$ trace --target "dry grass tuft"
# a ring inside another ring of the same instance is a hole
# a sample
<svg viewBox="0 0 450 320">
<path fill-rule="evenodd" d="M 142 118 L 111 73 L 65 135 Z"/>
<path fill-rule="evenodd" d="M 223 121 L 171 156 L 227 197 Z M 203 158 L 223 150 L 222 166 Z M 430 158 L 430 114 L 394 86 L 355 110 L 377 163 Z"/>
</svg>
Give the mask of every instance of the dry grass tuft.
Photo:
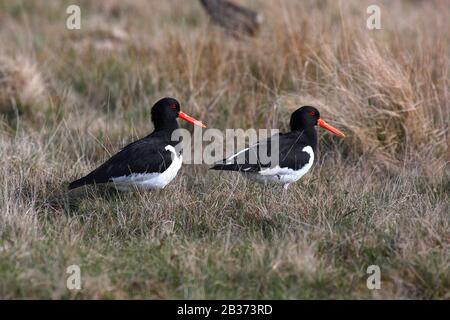
<svg viewBox="0 0 450 320">
<path fill-rule="evenodd" d="M 46 105 L 46 86 L 43 77 L 38 68 L 37 63 L 23 56 L 14 57 L 0 56 L 0 113 L 12 113 L 16 110 L 22 113 L 37 113 L 42 112 Z"/>
</svg>

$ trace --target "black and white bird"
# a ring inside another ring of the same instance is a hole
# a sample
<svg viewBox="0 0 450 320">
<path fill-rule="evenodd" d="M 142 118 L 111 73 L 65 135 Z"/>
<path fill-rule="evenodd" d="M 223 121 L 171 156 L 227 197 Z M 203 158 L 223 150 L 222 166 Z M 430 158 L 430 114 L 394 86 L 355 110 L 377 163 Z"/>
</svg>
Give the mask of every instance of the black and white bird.
<svg viewBox="0 0 450 320">
<path fill-rule="evenodd" d="M 259 182 L 281 184 L 287 189 L 290 184 L 297 181 L 310 170 L 313 164 L 317 147 L 317 135 L 315 126 L 318 125 L 333 133 L 338 136 L 345 137 L 343 133 L 320 118 L 320 113 L 316 108 L 309 106 L 303 106 L 292 113 L 290 121 L 290 132 L 283 134 L 279 134 L 257 143 L 215 164 L 211 169 L 216 170 L 222 170 L 237 171 L 242 173 L 248 178 Z"/>
<path fill-rule="evenodd" d="M 70 183 L 68 188 L 71 189 L 90 184 L 108 184 L 115 187 L 118 191 L 132 191 L 138 189 L 159 189 L 163 188 L 174 179 L 182 164 L 182 155 L 176 151 L 175 147 L 178 142 L 171 139 L 173 131 L 179 128 L 177 117 L 199 126 L 205 127 L 201 122 L 187 115 L 180 110 L 180 104 L 176 99 L 170 98 L 164 98 L 155 103 L 151 111 L 151 115 L 154 126 L 154 131 L 149 135 L 126 146 L 120 151 L 96 169 L 84 177 Z"/>
</svg>

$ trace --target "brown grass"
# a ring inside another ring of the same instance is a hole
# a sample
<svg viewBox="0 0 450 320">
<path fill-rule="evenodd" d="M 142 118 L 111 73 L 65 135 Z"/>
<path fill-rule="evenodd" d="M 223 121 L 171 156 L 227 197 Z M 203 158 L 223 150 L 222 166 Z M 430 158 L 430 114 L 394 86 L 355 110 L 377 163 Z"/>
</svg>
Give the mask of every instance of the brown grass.
<svg viewBox="0 0 450 320">
<path fill-rule="evenodd" d="M 42 105 L 45 105 L 45 84 L 42 76 L 38 69 L 37 64 L 23 57 L 16 57 L 0 56 L 0 112 L 5 114 L 14 112 L 15 108 L 17 111 L 30 113 L 35 112 L 39 112 Z"/>
<path fill-rule="evenodd" d="M 366 30 L 366 7 L 374 1 L 240 1 L 264 13 L 265 22 L 258 37 L 237 40 L 212 27 L 197 1 L 126 1 L 111 0 L 98 2 L 82 1 L 82 30 L 66 31 L 64 1 L 9 1 L 0 3 L 0 55 L 7 65 L 0 63 L 0 297 L 9 298 L 449 298 L 450 279 L 449 196 L 449 124 L 450 11 L 446 1 L 375 1 L 382 8 L 382 30 Z M 151 132 L 150 107 L 161 96 L 177 96 L 185 110 L 214 128 L 287 128 L 289 113 L 302 104 L 316 105 L 325 119 L 344 130 L 349 137 L 340 141 L 320 131 L 320 152 L 313 170 L 279 199 L 279 189 L 252 184 L 236 175 L 207 172 L 207 166 L 185 166 L 175 181 L 164 190 L 140 194 L 113 195 L 90 189 L 87 194 L 67 195 L 67 182 L 88 172 L 127 142 Z M 82 266 L 82 291 L 67 291 L 65 269 L 70 263 Z M 382 289 L 373 291 L 366 289 L 366 267 L 378 263 L 382 273 Z"/>
</svg>

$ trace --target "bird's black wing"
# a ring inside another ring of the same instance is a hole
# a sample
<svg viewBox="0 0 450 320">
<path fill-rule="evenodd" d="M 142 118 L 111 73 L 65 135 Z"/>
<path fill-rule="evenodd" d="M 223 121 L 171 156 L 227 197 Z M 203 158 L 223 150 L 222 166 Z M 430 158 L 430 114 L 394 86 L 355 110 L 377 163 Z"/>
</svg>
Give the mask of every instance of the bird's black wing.
<svg viewBox="0 0 450 320">
<path fill-rule="evenodd" d="M 110 182 L 111 178 L 118 177 L 135 173 L 159 173 L 163 172 L 169 167 L 172 162 L 172 153 L 164 148 L 171 143 L 162 139 L 150 139 L 147 137 L 132 143 L 123 148 L 122 150 L 113 156 L 103 164 L 86 176 L 69 184 L 69 190 L 86 184 L 103 183 Z"/>
<path fill-rule="evenodd" d="M 255 172 L 259 171 L 263 168 L 270 167 L 270 158 L 271 152 L 272 140 L 275 136 L 270 137 L 270 138 L 260 141 L 253 145 L 240 151 L 233 155 L 217 163 L 209 169 L 216 170 L 240 171 L 249 172 Z M 265 155 L 268 159 L 263 159 Z"/>
<path fill-rule="evenodd" d="M 214 170 L 223 170 L 247 172 L 258 172 L 264 169 L 278 166 L 283 168 L 287 167 L 292 169 L 297 170 L 304 166 L 309 160 L 311 156 L 302 150 L 306 145 L 302 133 L 295 132 L 295 133 L 282 134 L 271 137 L 247 148 L 215 164 L 211 169 Z M 278 148 L 277 148 L 273 138 L 278 138 Z"/>
</svg>

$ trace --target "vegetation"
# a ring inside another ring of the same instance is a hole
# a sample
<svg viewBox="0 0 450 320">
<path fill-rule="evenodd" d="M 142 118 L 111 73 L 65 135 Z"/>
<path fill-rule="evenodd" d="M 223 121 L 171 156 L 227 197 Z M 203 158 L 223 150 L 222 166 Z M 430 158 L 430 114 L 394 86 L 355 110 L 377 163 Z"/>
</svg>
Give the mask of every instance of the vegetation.
<svg viewBox="0 0 450 320">
<path fill-rule="evenodd" d="M 67 1 L 29 1 L 9 0 L 0 3 L 0 298 L 335 298 L 450 298 L 449 176 L 450 64 L 450 6 L 444 1 L 336 1 L 257 0 L 239 1 L 264 14 L 264 23 L 256 38 L 232 38 L 218 28 L 211 26 L 198 1 L 167 0 L 105 1 L 79 1 L 82 17 L 81 31 L 65 29 Z M 115 194 L 92 188 L 68 194 L 67 183 L 90 171 L 123 145 L 152 131 L 149 108 L 162 96 L 176 96 L 185 111 L 214 128 L 288 128 L 290 113 L 302 104 L 316 105 L 325 119 L 348 134 L 342 141 L 319 129 L 320 139 L 319 155 L 311 172 L 285 192 L 281 188 L 257 185 L 235 174 L 210 172 L 207 165 L 184 165 L 177 178 L 164 190 L 132 194 Z M 66 268 L 74 263 L 81 267 L 83 289 L 72 292 L 66 288 Z M 366 29 L 367 5 L 376 3 L 382 8 L 382 30 Z M 366 288 L 368 265 L 380 265 L 382 283 L 380 291 Z"/>
</svg>

